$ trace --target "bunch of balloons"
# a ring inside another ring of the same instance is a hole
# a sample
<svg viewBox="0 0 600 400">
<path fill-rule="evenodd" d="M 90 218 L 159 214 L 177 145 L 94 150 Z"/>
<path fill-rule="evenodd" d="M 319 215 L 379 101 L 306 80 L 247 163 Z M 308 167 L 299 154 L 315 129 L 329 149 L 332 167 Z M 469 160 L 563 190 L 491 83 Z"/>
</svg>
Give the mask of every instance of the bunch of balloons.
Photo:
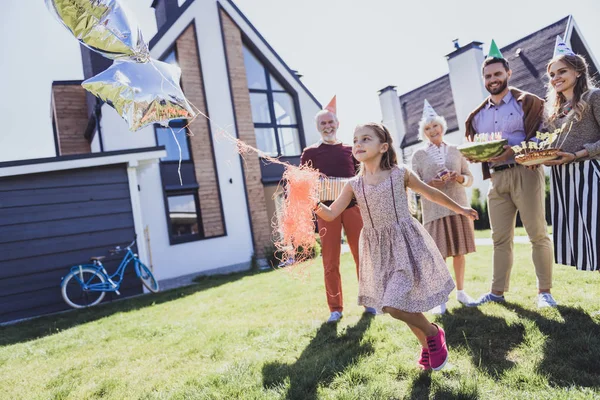
<svg viewBox="0 0 600 400">
<path fill-rule="evenodd" d="M 169 120 L 193 118 L 196 114 L 186 99 L 180 86 L 181 69 L 176 66 L 152 59 L 139 27 L 126 8 L 117 0 L 45 0 L 46 5 L 51 12 L 75 37 L 83 45 L 114 61 L 111 67 L 95 76 L 86 80 L 81 84 L 84 88 L 113 107 L 128 124 L 131 131 L 135 131 L 149 124 L 156 123 L 167 125 Z"/>
</svg>

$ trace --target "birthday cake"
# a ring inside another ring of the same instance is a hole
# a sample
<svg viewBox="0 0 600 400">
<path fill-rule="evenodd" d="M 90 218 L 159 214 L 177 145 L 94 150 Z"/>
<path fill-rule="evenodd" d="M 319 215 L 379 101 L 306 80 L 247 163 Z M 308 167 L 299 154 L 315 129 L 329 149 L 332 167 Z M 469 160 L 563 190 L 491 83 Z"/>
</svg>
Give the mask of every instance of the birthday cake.
<svg viewBox="0 0 600 400">
<path fill-rule="evenodd" d="M 559 157 L 557 154 L 561 149 L 551 148 L 549 149 L 539 150 L 535 150 L 525 153 L 519 154 L 515 157 L 515 161 L 520 164 L 527 166 L 530 166 L 542 164 L 548 161 L 554 160 Z"/>
<path fill-rule="evenodd" d="M 532 166 L 542 164 L 560 157 L 556 154 L 561 151 L 560 146 L 552 146 L 558 136 L 563 130 L 565 126 L 552 132 L 543 133 L 538 131 L 536 134 L 536 141 L 522 142 L 520 145 L 512 146 L 512 148 L 515 153 L 515 161 L 521 165 Z"/>
<path fill-rule="evenodd" d="M 475 135 L 473 140 L 459 146 L 457 148 L 467 159 L 480 162 L 486 161 L 501 154 L 504 150 L 504 146 L 508 144 L 507 140 L 502 138 L 500 133 L 493 133 L 491 134 L 484 133 Z"/>
</svg>

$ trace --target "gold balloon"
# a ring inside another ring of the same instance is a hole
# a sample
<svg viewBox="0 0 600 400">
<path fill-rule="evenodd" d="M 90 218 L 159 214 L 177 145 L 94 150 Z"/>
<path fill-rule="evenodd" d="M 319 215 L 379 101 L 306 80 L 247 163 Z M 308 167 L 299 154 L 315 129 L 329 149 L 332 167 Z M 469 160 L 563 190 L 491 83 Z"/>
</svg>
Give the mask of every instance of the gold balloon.
<svg viewBox="0 0 600 400">
<path fill-rule="evenodd" d="M 45 0 L 46 5 L 58 20 L 84 45 L 110 59 L 129 58 L 147 62 L 149 55 L 148 46 L 144 41 L 139 27 L 135 19 L 131 18 L 126 8 L 117 0 Z"/>
<path fill-rule="evenodd" d="M 186 99 L 179 84 L 181 71 L 178 67 L 167 63 L 151 59 L 145 63 L 141 63 L 128 60 L 116 60 L 111 67 L 97 75 L 83 82 L 82 86 L 91 93 L 99 97 L 113 107 L 121 117 L 125 119 L 131 131 L 137 130 L 149 124 L 158 123 L 165 125 L 172 119 L 184 119 L 193 118 L 196 114 Z"/>
</svg>

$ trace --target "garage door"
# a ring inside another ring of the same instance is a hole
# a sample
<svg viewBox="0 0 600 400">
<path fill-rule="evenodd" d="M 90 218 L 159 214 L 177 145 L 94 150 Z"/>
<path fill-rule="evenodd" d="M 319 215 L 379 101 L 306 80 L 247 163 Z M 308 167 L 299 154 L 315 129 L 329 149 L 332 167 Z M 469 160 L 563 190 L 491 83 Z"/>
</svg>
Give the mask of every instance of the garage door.
<svg viewBox="0 0 600 400">
<path fill-rule="evenodd" d="M 108 248 L 127 244 L 134 239 L 134 227 L 126 166 L 125 164 L 15 176 L 0 179 L 0 322 L 30 317 L 68 309 L 60 294 L 60 279 L 67 274 L 70 266 L 87 262 L 91 256 L 108 256 Z M 120 296 L 106 295 L 105 301 L 141 293 L 142 288 L 131 267 L 124 278 Z M 118 266 L 120 258 L 111 255 L 104 263 L 111 274 Z"/>
</svg>

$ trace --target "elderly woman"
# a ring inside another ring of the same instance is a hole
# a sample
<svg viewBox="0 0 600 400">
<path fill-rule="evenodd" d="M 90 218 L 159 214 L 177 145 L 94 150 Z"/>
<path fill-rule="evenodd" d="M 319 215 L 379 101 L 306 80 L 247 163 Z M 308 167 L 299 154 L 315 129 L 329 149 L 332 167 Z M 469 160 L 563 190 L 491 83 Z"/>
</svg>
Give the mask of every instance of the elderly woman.
<svg viewBox="0 0 600 400">
<path fill-rule="evenodd" d="M 444 142 L 443 137 L 447 129 L 447 124 L 444 117 L 437 115 L 426 99 L 423 116 L 419 124 L 420 139 L 426 141 L 426 145 L 414 153 L 412 160 L 412 167 L 415 173 L 425 182 L 431 186 L 438 189 L 461 205 L 468 206 L 465 188 L 471 186 L 474 178 L 469 170 L 467 161 L 455 147 Z M 464 290 L 465 254 L 475 252 L 474 229 L 472 221 L 430 201 L 422 198 L 423 220 L 424 226 L 436 243 L 443 257 L 453 257 L 453 262 L 457 291 L 456 297 L 461 304 L 469 304 L 474 301 Z M 444 303 L 432 310 L 433 313 L 444 314 L 446 307 Z"/>
<path fill-rule="evenodd" d="M 547 162 L 546 166 L 551 166 L 552 186 L 551 194 L 554 236 L 555 261 L 560 264 L 573 266 L 580 270 L 594 271 L 600 268 L 600 214 L 597 210 L 600 197 L 600 90 L 593 86 L 586 61 L 582 56 L 574 54 L 562 41 L 557 41 L 555 56 L 548 64 L 547 71 L 550 83 L 547 98 L 547 107 L 546 124 L 550 129 L 564 127 L 553 146 L 562 149 L 557 160 Z"/>
</svg>

